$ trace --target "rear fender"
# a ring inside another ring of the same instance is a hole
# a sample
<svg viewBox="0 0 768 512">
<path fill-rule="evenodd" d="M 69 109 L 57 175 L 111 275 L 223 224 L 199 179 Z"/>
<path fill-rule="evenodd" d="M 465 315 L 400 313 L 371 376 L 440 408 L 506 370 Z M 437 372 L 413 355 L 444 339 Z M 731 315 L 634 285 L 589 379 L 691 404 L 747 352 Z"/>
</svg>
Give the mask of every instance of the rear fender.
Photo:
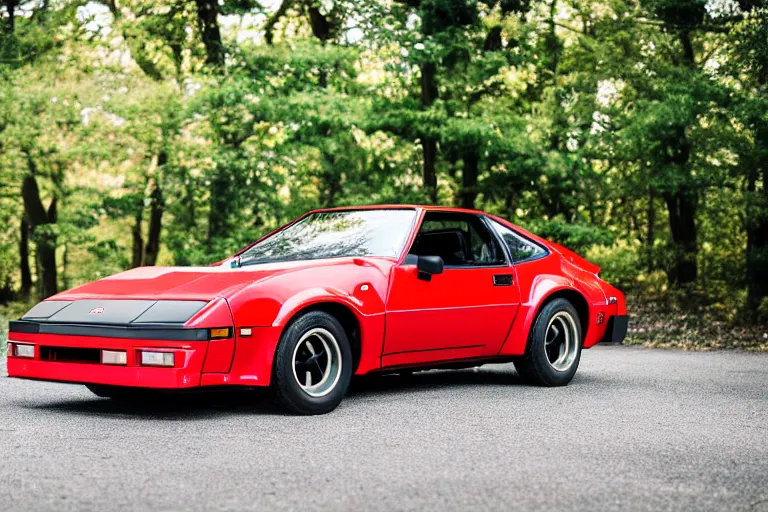
<svg viewBox="0 0 768 512">
<path fill-rule="evenodd" d="M 571 280 L 563 276 L 552 274 L 535 276 L 528 291 L 521 289 L 521 306 L 506 340 L 499 353 L 501 355 L 524 355 L 530 330 L 541 307 L 549 297 L 560 291 L 575 291 Z"/>
</svg>

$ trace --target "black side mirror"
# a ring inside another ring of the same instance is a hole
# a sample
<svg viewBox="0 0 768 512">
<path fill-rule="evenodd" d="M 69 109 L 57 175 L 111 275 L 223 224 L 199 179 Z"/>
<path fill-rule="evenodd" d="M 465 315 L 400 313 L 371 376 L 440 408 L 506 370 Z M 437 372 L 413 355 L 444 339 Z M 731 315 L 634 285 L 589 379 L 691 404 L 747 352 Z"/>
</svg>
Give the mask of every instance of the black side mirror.
<svg viewBox="0 0 768 512">
<path fill-rule="evenodd" d="M 427 256 L 419 255 L 417 262 L 418 278 L 427 281 L 431 281 L 432 275 L 443 273 L 444 267 L 443 259 L 439 256 Z"/>
</svg>

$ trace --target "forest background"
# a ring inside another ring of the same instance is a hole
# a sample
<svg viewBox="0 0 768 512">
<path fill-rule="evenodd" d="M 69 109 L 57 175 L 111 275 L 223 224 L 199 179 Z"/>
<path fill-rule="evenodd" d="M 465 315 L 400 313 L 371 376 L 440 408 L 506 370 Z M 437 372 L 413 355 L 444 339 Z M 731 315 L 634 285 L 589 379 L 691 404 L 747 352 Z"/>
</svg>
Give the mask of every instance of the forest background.
<svg viewBox="0 0 768 512">
<path fill-rule="evenodd" d="M 69 287 L 139 265 L 194 265 L 215 262 L 306 210 L 318 207 L 378 203 L 428 203 L 484 209 L 567 246 L 603 267 L 601 276 L 628 292 L 632 323 L 628 342 L 701 349 L 724 347 L 768 350 L 768 3 L 764 0 L 170 0 L 38 1 L 1 0 L 0 25 L 0 333 L 32 303 Z"/>
</svg>

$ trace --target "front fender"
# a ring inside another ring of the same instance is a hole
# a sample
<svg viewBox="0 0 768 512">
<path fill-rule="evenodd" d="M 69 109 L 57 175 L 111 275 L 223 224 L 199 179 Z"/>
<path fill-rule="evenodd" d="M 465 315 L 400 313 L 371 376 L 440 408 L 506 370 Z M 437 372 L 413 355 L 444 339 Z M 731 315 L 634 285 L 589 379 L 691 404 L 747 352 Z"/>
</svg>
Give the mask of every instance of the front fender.
<svg viewBox="0 0 768 512">
<path fill-rule="evenodd" d="M 340 304 L 351 310 L 357 320 L 359 326 L 360 346 L 360 359 L 355 374 L 363 374 L 381 367 L 381 355 L 383 347 L 385 321 L 383 300 L 375 293 L 371 287 L 364 291 L 358 286 L 353 295 L 347 294 L 340 290 L 331 288 L 314 288 L 302 291 L 293 296 L 284 303 L 273 322 L 272 326 L 282 329 L 300 311 L 318 304 L 329 303 Z"/>
<path fill-rule="evenodd" d="M 360 348 L 360 359 L 355 373 L 360 374 L 379 368 L 384 335 L 384 307 L 383 296 L 386 291 L 386 277 L 377 279 L 377 275 L 363 276 L 348 274 L 341 280 L 346 289 L 322 285 L 296 290 L 298 278 L 287 276 L 280 280 L 273 280 L 268 287 L 254 288 L 230 299 L 235 324 L 238 328 L 251 327 L 254 333 L 270 333 L 257 343 L 245 342 L 239 345 L 244 350 L 239 356 L 249 367 L 241 372 L 259 376 L 261 383 L 269 381 L 269 370 L 280 335 L 288 323 L 304 309 L 323 303 L 331 303 L 343 306 L 350 310 L 359 324 Z"/>
<path fill-rule="evenodd" d="M 301 310 L 316 304 L 329 302 L 341 304 L 352 310 L 358 318 L 363 314 L 362 311 L 365 305 L 359 297 L 347 294 L 340 290 L 328 287 L 320 287 L 303 290 L 294 295 L 284 302 L 273 321 L 271 325 L 283 327 Z M 381 310 L 383 312 L 383 304 Z"/>
<path fill-rule="evenodd" d="M 365 291 L 358 285 L 351 295 L 342 290 L 330 287 L 318 287 L 302 290 L 286 298 L 272 297 L 256 297 L 248 299 L 237 298 L 231 301 L 236 326 L 261 327 L 284 327 L 296 313 L 315 304 L 330 302 L 340 304 L 350 309 L 358 318 L 384 313 L 384 306 L 382 298 L 370 287 Z"/>
</svg>

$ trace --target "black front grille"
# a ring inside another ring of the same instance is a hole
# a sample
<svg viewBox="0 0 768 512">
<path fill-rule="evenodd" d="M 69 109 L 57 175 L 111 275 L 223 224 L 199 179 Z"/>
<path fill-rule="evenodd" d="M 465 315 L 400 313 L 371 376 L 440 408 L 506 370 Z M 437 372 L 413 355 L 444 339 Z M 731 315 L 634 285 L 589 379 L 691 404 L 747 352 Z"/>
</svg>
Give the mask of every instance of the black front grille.
<svg viewBox="0 0 768 512">
<path fill-rule="evenodd" d="M 101 363 L 101 352 L 99 349 L 83 348 L 57 347 L 48 347 L 40 346 L 40 359 L 44 361 L 69 362 L 72 363 Z"/>
</svg>

